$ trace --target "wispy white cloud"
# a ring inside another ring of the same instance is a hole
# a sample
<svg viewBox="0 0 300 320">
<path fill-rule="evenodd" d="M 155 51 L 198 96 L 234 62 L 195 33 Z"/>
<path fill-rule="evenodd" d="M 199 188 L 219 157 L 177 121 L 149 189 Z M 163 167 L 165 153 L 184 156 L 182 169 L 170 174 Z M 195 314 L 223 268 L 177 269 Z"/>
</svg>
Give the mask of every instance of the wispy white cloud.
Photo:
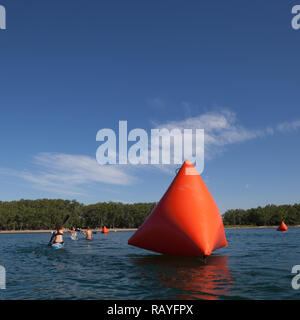
<svg viewBox="0 0 300 320">
<path fill-rule="evenodd" d="M 280 123 L 277 127 L 277 131 L 285 133 L 286 132 L 290 132 L 295 131 L 299 129 L 300 129 L 300 120 L 295 120 L 293 121 Z"/>
<path fill-rule="evenodd" d="M 23 179 L 39 189 L 59 194 L 72 195 L 81 195 L 85 193 L 84 188 L 89 185 L 96 183 L 101 183 L 115 185 L 130 185 L 137 181 L 137 179 L 125 172 L 125 166 L 100 166 L 94 158 L 82 155 L 75 155 L 56 153 L 41 153 L 34 156 L 33 161 L 36 167 L 34 171 L 20 171 L 3 168 L 0 169 L 0 174 L 14 176 Z"/>
<path fill-rule="evenodd" d="M 182 130 L 187 129 L 204 129 L 205 133 L 205 159 L 208 160 L 214 157 L 225 150 L 229 146 L 234 144 L 247 142 L 247 141 L 274 135 L 275 134 L 286 133 L 298 130 L 300 129 L 300 120 L 293 120 L 288 122 L 284 122 L 274 126 L 267 126 L 255 129 L 248 128 L 241 124 L 236 114 L 228 109 L 221 109 L 217 111 L 204 113 L 194 117 L 190 117 L 183 120 L 175 121 L 171 121 L 159 124 L 154 122 L 154 127 L 160 129 L 165 128 L 169 130 L 178 129 Z"/>
<path fill-rule="evenodd" d="M 161 109 L 165 108 L 166 106 L 166 104 L 164 100 L 158 97 L 150 99 L 147 100 L 148 105 L 154 108 Z"/>
<path fill-rule="evenodd" d="M 96 158 L 82 155 L 75 155 L 59 153 L 40 153 L 33 157 L 34 170 L 16 170 L 8 168 L 0 168 L 0 175 L 5 175 L 17 177 L 27 182 L 32 186 L 42 190 L 57 194 L 72 195 L 84 195 L 88 187 L 95 184 L 115 185 L 124 186 L 131 185 L 137 182 L 143 169 L 152 169 L 156 168 L 165 173 L 174 175 L 175 169 L 179 165 L 156 165 L 152 166 L 148 165 L 127 165 L 101 166 L 97 163 Z M 295 120 L 288 122 L 284 122 L 280 124 L 257 129 L 249 129 L 240 123 L 235 113 L 229 110 L 219 110 L 221 111 L 209 112 L 177 121 L 172 121 L 153 124 L 152 127 L 158 129 L 165 128 L 170 131 L 175 128 L 180 129 L 205 129 L 205 159 L 209 160 L 221 152 L 227 147 L 234 144 L 241 143 L 251 140 L 273 135 L 277 133 L 287 133 L 300 129 L 300 120 Z"/>
<path fill-rule="evenodd" d="M 205 133 L 205 155 L 207 159 L 212 158 L 217 152 L 223 151 L 223 147 L 233 144 L 244 142 L 249 140 L 268 135 L 273 134 L 273 129 L 269 127 L 262 129 L 249 129 L 243 126 L 239 123 L 235 113 L 228 110 L 223 110 L 219 111 L 205 113 L 195 117 L 191 117 L 184 120 L 167 122 L 162 124 L 155 124 L 158 129 L 165 128 L 169 130 L 177 128 L 181 130 L 186 129 L 204 129 Z"/>
</svg>

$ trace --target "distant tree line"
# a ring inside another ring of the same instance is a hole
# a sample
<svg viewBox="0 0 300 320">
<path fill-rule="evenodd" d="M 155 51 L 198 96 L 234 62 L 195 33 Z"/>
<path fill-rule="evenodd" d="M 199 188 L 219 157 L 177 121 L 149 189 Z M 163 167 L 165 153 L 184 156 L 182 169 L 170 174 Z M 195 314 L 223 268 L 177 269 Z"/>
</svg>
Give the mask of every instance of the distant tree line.
<svg viewBox="0 0 300 320">
<path fill-rule="evenodd" d="M 157 203 L 142 203 L 126 204 L 114 202 L 105 202 L 88 205 L 81 204 L 75 200 L 48 199 L 32 200 L 25 200 L 21 199 L 20 201 L 0 202 L 0 230 L 51 230 L 55 228 L 57 224 L 61 224 L 68 215 L 70 217 L 64 226 L 68 228 L 71 226 L 85 228 L 88 226 L 95 228 L 105 226 L 109 228 L 138 228 L 144 221 L 154 208 Z M 224 225 L 253 225 L 258 226 L 279 225 L 283 219 L 287 225 L 300 225 L 300 204 L 293 205 L 279 205 L 281 206 L 270 205 L 263 207 L 253 208 L 248 210 L 238 209 L 226 211 L 223 216 Z"/>
<path fill-rule="evenodd" d="M 224 225 L 243 225 L 266 226 L 272 226 L 279 225 L 283 221 L 289 225 L 300 225 L 300 204 L 295 204 L 293 205 L 281 205 L 277 206 L 273 205 L 268 205 L 264 207 L 253 208 L 246 210 L 241 209 L 229 210 L 224 213 L 223 218 Z"/>
<path fill-rule="evenodd" d="M 18 201 L 0 202 L 0 230 L 51 230 L 64 221 L 65 217 L 70 216 L 70 217 L 64 226 L 68 228 L 71 226 L 85 228 L 89 226 L 93 228 L 105 226 L 109 228 L 136 228 L 140 226 L 156 205 L 155 203 L 141 203 L 127 204 L 111 202 L 106 202 L 89 205 L 85 205 L 73 200 L 73 201 L 56 199 L 24 200 Z"/>
</svg>

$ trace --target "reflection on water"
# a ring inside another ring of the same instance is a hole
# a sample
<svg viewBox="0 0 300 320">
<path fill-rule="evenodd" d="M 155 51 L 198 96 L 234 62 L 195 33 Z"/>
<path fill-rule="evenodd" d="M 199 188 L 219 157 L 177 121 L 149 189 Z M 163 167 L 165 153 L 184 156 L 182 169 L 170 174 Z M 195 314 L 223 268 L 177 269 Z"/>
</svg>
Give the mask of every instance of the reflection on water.
<svg viewBox="0 0 300 320">
<path fill-rule="evenodd" d="M 160 284 L 158 285 L 172 289 L 177 289 L 178 293 L 174 298 L 179 299 L 207 299 L 212 300 L 226 296 L 230 290 L 233 283 L 233 279 L 230 271 L 228 267 L 227 256 L 209 256 L 205 263 L 198 258 L 187 258 L 157 255 L 149 255 L 131 259 L 133 264 L 140 267 L 140 273 L 141 279 L 151 279 L 154 285 Z"/>
</svg>

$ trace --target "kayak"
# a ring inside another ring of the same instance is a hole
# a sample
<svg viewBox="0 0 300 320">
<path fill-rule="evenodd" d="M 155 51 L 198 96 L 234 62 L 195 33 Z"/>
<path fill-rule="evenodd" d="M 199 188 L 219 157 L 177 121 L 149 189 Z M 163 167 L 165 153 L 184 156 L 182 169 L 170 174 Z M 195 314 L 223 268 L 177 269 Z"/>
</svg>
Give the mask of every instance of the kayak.
<svg viewBox="0 0 300 320">
<path fill-rule="evenodd" d="M 51 245 L 53 249 L 60 249 L 64 247 L 64 244 L 59 243 L 55 243 Z"/>
</svg>

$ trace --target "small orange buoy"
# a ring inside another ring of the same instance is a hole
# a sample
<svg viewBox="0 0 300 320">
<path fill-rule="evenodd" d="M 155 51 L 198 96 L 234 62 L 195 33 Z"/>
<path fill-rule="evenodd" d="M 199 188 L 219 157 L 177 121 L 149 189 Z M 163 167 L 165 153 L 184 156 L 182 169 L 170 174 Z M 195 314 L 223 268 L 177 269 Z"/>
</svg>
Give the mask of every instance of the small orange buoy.
<svg viewBox="0 0 300 320">
<path fill-rule="evenodd" d="M 103 227 L 101 232 L 106 234 L 109 233 L 108 228 L 107 230 L 106 226 Z"/>
<path fill-rule="evenodd" d="M 284 222 L 282 220 L 281 225 L 277 228 L 277 232 L 278 231 L 284 232 L 288 230 L 288 228 Z"/>
<path fill-rule="evenodd" d="M 178 256 L 208 256 L 213 251 L 227 245 L 222 218 L 215 202 L 204 182 L 190 160 L 186 160 L 170 186 L 160 201 L 143 224 L 133 235 L 129 240 L 128 244 L 152 251 L 164 254 Z"/>
</svg>

